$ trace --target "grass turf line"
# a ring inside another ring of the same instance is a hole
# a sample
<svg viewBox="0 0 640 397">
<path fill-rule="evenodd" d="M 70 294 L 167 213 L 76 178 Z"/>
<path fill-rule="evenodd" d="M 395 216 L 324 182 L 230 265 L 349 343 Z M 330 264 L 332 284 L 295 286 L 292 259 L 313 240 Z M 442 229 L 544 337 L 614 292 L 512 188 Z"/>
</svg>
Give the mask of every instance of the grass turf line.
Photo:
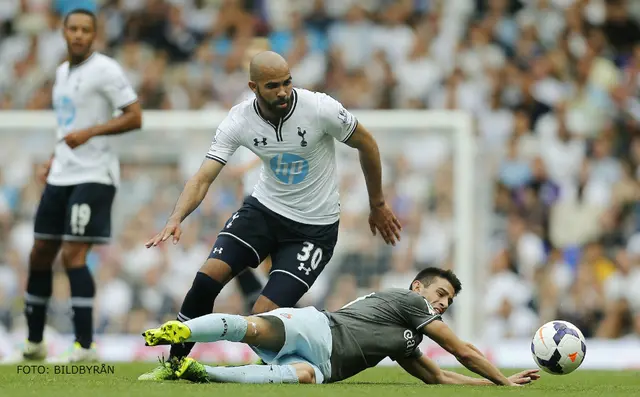
<svg viewBox="0 0 640 397">
<path fill-rule="evenodd" d="M 349 380 L 329 385 L 284 385 L 192 384 L 184 381 L 159 383 L 136 381 L 138 375 L 153 368 L 153 364 L 137 363 L 133 364 L 115 364 L 115 374 L 54 375 L 53 365 L 48 375 L 26 375 L 17 373 L 17 364 L 0 366 L 0 395 L 4 397 L 72 397 L 77 396 L 102 397 L 149 396 L 170 395 L 196 397 L 208 397 L 228 395 L 235 397 L 300 397 L 302 392 L 305 397 L 324 397 L 328 395 L 339 397 L 371 396 L 398 397 L 431 395 L 441 397 L 479 396 L 484 397 L 522 395 L 533 397 L 543 397 L 549 393 L 560 393 L 564 396 L 594 397 L 598 396 L 617 397 L 637 395 L 640 385 L 640 373 L 636 371 L 595 371 L 579 370 L 566 376 L 555 376 L 542 373 L 542 379 L 531 385 L 519 388 L 425 385 L 398 368 L 383 367 L 370 369 Z M 518 371 L 504 370 L 507 376 Z M 467 370 L 462 373 L 470 374 Z"/>
</svg>

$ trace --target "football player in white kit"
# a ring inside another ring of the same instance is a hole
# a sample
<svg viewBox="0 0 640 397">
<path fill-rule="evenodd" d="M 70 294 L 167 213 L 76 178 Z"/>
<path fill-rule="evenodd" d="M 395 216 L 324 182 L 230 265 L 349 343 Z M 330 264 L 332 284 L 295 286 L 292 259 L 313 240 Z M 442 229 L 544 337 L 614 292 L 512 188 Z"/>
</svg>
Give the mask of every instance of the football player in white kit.
<svg viewBox="0 0 640 397">
<path fill-rule="evenodd" d="M 96 16 L 88 10 L 73 10 L 64 17 L 63 30 L 68 49 L 68 60 L 58 67 L 53 90 L 54 109 L 57 116 L 57 141 L 53 155 L 45 168 L 46 184 L 35 218 L 34 243 L 30 256 L 29 272 L 25 297 L 25 311 L 28 327 L 28 337 L 22 356 L 29 360 L 42 360 L 46 358 L 47 350 L 43 337 L 48 301 L 52 292 L 52 265 L 59 251 L 69 278 L 75 335 L 75 343 L 67 359 L 72 362 L 97 360 L 97 356 L 93 342 L 93 319 L 92 311 L 95 288 L 93 277 L 86 265 L 87 255 L 93 244 L 107 243 L 111 235 L 111 207 L 119 180 L 119 160 L 109 147 L 108 136 L 141 128 L 141 109 L 136 93 L 127 81 L 123 71 L 116 61 L 91 49 L 96 33 Z M 115 110 L 122 110 L 121 116 L 114 117 Z"/>
<path fill-rule="evenodd" d="M 187 183 L 164 229 L 147 242 L 147 247 L 153 247 L 170 238 L 177 244 L 181 234 L 180 224 L 203 200 L 211 184 L 238 147 L 244 146 L 261 158 L 263 164 L 259 182 L 239 210 L 230 217 L 219 234 L 210 255 L 198 272 L 177 317 L 180 322 L 211 313 L 217 296 L 227 282 L 248 267 L 255 268 L 270 254 L 272 261 L 269 279 L 253 308 L 253 313 L 263 313 L 277 308 L 294 306 L 313 284 L 331 257 L 337 241 L 340 209 L 335 153 L 335 139 L 357 149 L 368 189 L 371 212 L 369 222 L 373 235 L 379 232 L 388 244 L 394 244 L 400 237 L 401 226 L 384 198 L 381 183 L 381 161 L 377 144 L 369 132 L 337 101 L 325 94 L 294 88 L 288 64 L 281 56 L 267 50 L 256 55 L 251 61 L 249 86 L 255 94 L 255 98 L 247 100 L 233 107 L 218 128 L 210 148 L 200 169 Z M 167 362 L 140 377 L 139 380 L 161 380 L 176 379 Z M 188 355 L 194 343 L 171 345 L 170 362 Z"/>
</svg>

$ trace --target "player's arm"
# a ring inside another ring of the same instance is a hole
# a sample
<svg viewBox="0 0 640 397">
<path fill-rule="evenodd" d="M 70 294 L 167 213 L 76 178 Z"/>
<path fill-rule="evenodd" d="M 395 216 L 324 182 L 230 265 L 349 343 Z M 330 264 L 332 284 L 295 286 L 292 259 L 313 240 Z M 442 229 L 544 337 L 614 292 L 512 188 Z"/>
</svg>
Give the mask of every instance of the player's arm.
<svg viewBox="0 0 640 397">
<path fill-rule="evenodd" d="M 328 95 L 321 94 L 319 98 L 319 107 L 321 114 L 322 123 L 326 132 L 337 140 L 349 146 L 358 150 L 369 196 L 369 200 L 372 207 L 380 206 L 384 204 L 384 198 L 382 190 L 382 169 L 379 149 L 377 143 L 371 134 L 358 121 L 356 117 L 343 107 L 343 105 Z"/>
<path fill-rule="evenodd" d="M 122 114 L 119 116 L 110 120 L 106 123 L 89 128 L 89 133 L 92 137 L 104 135 L 111 135 L 123 133 L 142 128 L 142 111 L 140 103 L 137 101 L 121 108 Z"/>
<path fill-rule="evenodd" d="M 443 370 L 432 360 L 422 354 L 421 356 L 401 359 L 397 360 L 398 364 L 410 374 L 427 384 L 448 384 L 471 385 L 479 386 L 486 385 L 493 385 L 493 383 L 485 379 L 479 379 L 466 376 L 449 371 Z"/>
<path fill-rule="evenodd" d="M 187 181 L 170 218 L 180 223 L 199 206 L 204 199 L 210 186 L 217 177 L 224 166 L 223 164 L 217 161 L 205 158 L 199 170 Z"/>
<path fill-rule="evenodd" d="M 432 360 L 425 355 L 397 360 L 398 364 L 410 374 L 427 384 L 445 384 L 460 385 L 483 386 L 495 386 L 495 384 L 486 379 L 471 377 L 451 371 L 443 370 Z M 538 370 L 525 370 L 508 378 L 515 383 L 520 384 L 526 384 L 539 379 Z"/>
<path fill-rule="evenodd" d="M 385 204 L 382 188 L 382 169 L 379 149 L 376 141 L 368 130 L 360 123 L 356 122 L 357 124 L 352 134 L 344 143 L 353 148 L 358 150 L 361 165 L 365 179 L 371 208 L 379 207 Z"/>
<path fill-rule="evenodd" d="M 378 230 L 387 244 L 395 245 L 395 242 L 400 240 L 400 233 L 402 227 L 390 208 L 385 201 L 382 189 L 382 170 L 380 152 L 376 141 L 368 130 L 358 122 L 358 120 L 337 101 L 326 95 L 321 95 L 320 104 L 325 131 L 336 139 L 358 150 L 360 162 L 366 183 L 371 211 L 369 222 L 373 236 Z"/>
<path fill-rule="evenodd" d="M 182 232 L 180 225 L 184 219 L 196 209 L 204 199 L 210 186 L 219 174 L 224 166 L 221 162 L 209 158 L 205 158 L 198 171 L 187 181 L 183 190 L 179 197 L 174 209 L 163 230 L 148 241 L 145 246 L 149 248 L 167 240 L 170 236 L 174 235 L 173 242 L 175 244 L 179 241 Z"/>
<path fill-rule="evenodd" d="M 90 129 L 92 136 L 110 135 L 123 133 L 141 128 L 142 124 L 142 110 L 137 95 L 125 76 L 124 72 L 119 65 L 114 63 L 105 68 L 103 73 L 100 90 L 102 94 L 109 102 L 114 109 L 118 109 L 122 111 L 121 115 L 103 124 L 95 126 Z"/>
<path fill-rule="evenodd" d="M 444 371 L 440 369 L 436 363 L 422 355 L 419 357 L 412 357 L 399 359 L 395 361 L 407 372 L 427 384 L 446 384 Z"/>
<path fill-rule="evenodd" d="M 96 125 L 83 130 L 75 131 L 65 136 L 64 141 L 72 149 L 85 143 L 93 137 L 125 133 L 142 127 L 142 110 L 136 93 L 125 77 L 124 72 L 116 63 L 107 65 L 100 72 L 98 85 L 100 94 L 107 99 L 113 109 L 118 109 L 122 111 L 122 114 L 102 124 Z"/>
<path fill-rule="evenodd" d="M 198 171 L 187 181 L 183 190 L 168 221 L 163 230 L 146 243 L 146 247 L 156 246 L 173 235 L 173 243 L 175 244 L 179 241 L 181 234 L 180 223 L 201 204 L 205 197 L 209 188 L 226 164 L 228 159 L 235 152 L 239 145 L 239 139 L 235 132 L 236 130 L 229 116 L 221 123 L 218 129 L 204 161 Z"/>
<path fill-rule="evenodd" d="M 103 135 L 111 135 L 124 133 L 141 128 L 142 122 L 142 113 L 140 104 L 136 102 L 126 106 L 120 110 L 123 111 L 122 115 L 112 119 L 105 123 L 94 126 L 67 134 L 64 138 L 65 143 L 72 149 L 85 143 L 91 138 Z"/>
<path fill-rule="evenodd" d="M 468 369 L 498 385 L 514 385 L 514 382 L 507 378 L 472 345 L 464 342 L 455 335 L 451 329 L 443 321 L 433 321 L 422 327 L 421 331 L 427 336 L 437 343 L 447 351 L 456 357 L 457 360 Z"/>
</svg>

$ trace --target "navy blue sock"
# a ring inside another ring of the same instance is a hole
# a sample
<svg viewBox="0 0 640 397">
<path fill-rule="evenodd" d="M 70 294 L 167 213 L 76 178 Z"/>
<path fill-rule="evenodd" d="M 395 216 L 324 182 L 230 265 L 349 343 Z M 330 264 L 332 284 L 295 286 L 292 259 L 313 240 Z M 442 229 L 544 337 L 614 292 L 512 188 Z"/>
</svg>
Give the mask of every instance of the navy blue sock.
<svg viewBox="0 0 640 397">
<path fill-rule="evenodd" d="M 30 270 L 29 272 L 25 297 L 25 312 L 28 328 L 28 341 L 35 343 L 40 343 L 43 339 L 43 335 L 46 319 L 47 305 L 52 293 L 52 286 L 53 274 L 51 270 L 39 271 Z"/>
<path fill-rule="evenodd" d="M 214 301 L 222 289 L 223 285 L 202 272 L 198 272 L 195 277 L 191 288 L 186 295 L 179 313 L 177 317 L 178 321 L 184 322 L 213 312 Z M 171 346 L 170 353 L 170 359 L 174 357 L 181 358 L 187 356 L 195 344 L 193 341 Z"/>
<path fill-rule="evenodd" d="M 71 298 L 71 302 L 73 313 L 73 322 L 75 330 L 76 341 L 84 348 L 90 348 L 93 341 L 93 304 L 95 293 L 95 284 L 89 269 L 85 266 L 77 268 L 67 269 L 67 274 L 70 282 Z"/>
</svg>

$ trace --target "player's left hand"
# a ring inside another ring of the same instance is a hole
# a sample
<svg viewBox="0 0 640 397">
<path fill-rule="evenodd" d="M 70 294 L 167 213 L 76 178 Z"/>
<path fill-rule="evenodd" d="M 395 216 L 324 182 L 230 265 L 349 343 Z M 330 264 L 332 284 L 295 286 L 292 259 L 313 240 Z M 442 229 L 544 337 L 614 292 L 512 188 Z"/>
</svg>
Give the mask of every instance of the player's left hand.
<svg viewBox="0 0 640 397">
<path fill-rule="evenodd" d="M 539 369 L 529 369 L 531 370 L 526 370 L 513 375 L 507 378 L 511 381 L 517 384 L 522 385 L 530 383 L 536 380 L 540 379 Z"/>
<path fill-rule="evenodd" d="M 85 130 L 81 130 L 70 133 L 64 137 L 65 143 L 72 149 L 73 149 L 87 142 L 93 135 L 90 130 L 86 129 Z"/>
<path fill-rule="evenodd" d="M 400 232 L 402 228 L 401 224 L 393 213 L 390 207 L 385 203 L 382 204 L 373 208 L 372 206 L 369 218 L 369 224 L 373 235 L 376 236 L 376 230 L 379 231 L 382 237 L 386 243 L 395 246 L 396 241 L 400 241 Z"/>
</svg>

